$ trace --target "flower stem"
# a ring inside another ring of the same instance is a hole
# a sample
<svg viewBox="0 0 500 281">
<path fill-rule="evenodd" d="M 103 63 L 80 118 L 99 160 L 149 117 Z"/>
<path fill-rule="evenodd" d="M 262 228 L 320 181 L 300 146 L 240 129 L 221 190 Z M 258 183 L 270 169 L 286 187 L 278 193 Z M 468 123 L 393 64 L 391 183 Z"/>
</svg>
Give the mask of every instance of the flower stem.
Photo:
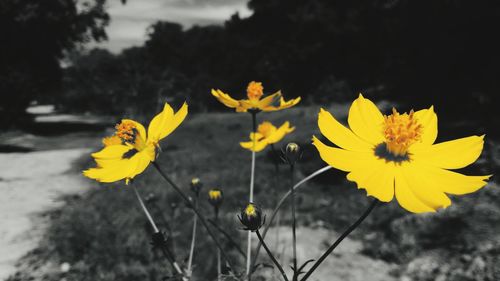
<svg viewBox="0 0 500 281">
<path fill-rule="evenodd" d="M 217 280 L 220 281 L 221 281 L 221 254 L 220 249 L 217 249 Z M 219 221 L 218 217 L 218 210 L 219 209 L 215 208 L 215 220 L 214 220 L 216 225 L 218 225 Z"/>
<path fill-rule="evenodd" d="M 274 144 L 271 144 L 271 149 L 273 156 L 273 161 L 275 168 L 275 172 L 276 174 L 274 178 L 275 180 L 275 187 L 273 190 L 274 203 L 277 204 L 279 199 L 278 198 L 278 192 L 277 187 L 279 186 L 280 180 L 279 176 L 280 176 L 279 162 L 280 156 L 274 146 Z M 280 253 L 279 252 L 280 240 L 280 214 L 278 213 L 275 226 L 276 228 L 276 239 L 275 237 L 276 245 L 276 252 Z M 278 253 L 278 258 L 280 258 L 280 256 Z"/>
<path fill-rule="evenodd" d="M 198 217 L 198 218 L 205 228 L 217 246 L 221 250 L 221 254 L 228 263 L 231 269 L 234 270 L 235 268 L 232 263 L 228 256 L 215 236 L 209 226 L 204 217 L 198 209 L 193 205 L 191 201 L 182 191 L 161 169 L 158 163 L 156 162 L 152 162 L 154 166 L 162 177 L 166 180 L 183 199 L 186 203 L 188 207 L 192 209 Z"/>
<path fill-rule="evenodd" d="M 255 151 L 256 141 L 255 135 L 253 139 L 252 149 L 251 172 L 250 180 L 250 184 L 249 203 L 253 203 L 254 188 L 255 168 L 255 161 L 256 155 Z M 248 277 L 248 281 L 251 281 L 251 260 L 252 240 L 252 236 L 249 231 L 247 238 L 247 246 L 246 269 L 246 273 Z M 252 118 L 252 132 L 256 134 L 257 128 L 257 123 L 256 118 L 257 112 L 252 110 L 251 114 Z"/>
<path fill-rule="evenodd" d="M 306 281 L 307 279 L 316 269 L 334 250 L 352 231 L 356 229 L 378 204 L 380 201 L 375 198 L 368 208 L 365 211 L 340 237 L 336 240 L 314 264 L 301 279 L 300 281 Z"/>
<path fill-rule="evenodd" d="M 133 187 L 134 192 L 139 202 L 141 207 L 154 231 L 154 233 L 160 232 L 156 225 L 144 203 L 135 185 L 132 185 Z"/>
<path fill-rule="evenodd" d="M 291 191 L 289 190 L 280 200 L 275 208 L 268 221 L 268 224 L 266 225 L 262 234 L 262 237 L 265 238 L 269 228 L 281 207 L 289 196 L 291 195 Z M 320 169 L 319 169 L 300 181 L 293 186 L 294 190 L 298 188 L 303 184 L 320 174 L 332 168 L 331 166 L 326 166 Z M 252 267 L 254 267 L 256 261 L 259 254 L 262 243 L 260 241 L 257 246 L 255 254 L 254 254 Z"/>
<path fill-rule="evenodd" d="M 197 223 L 197 218 L 196 213 L 193 212 L 193 219 L 192 238 L 190 248 L 190 254 L 189 254 L 187 270 L 188 277 L 191 277 L 192 275 L 192 263 L 194 254 L 194 250 L 196 241 Z M 198 198 L 196 198 L 195 205 L 196 209 L 198 206 Z"/>
<path fill-rule="evenodd" d="M 294 179 L 294 164 L 291 164 L 290 166 L 291 188 L 290 186 L 291 198 L 290 196 L 292 215 L 292 234 L 293 256 L 293 272 L 294 272 L 292 280 L 295 281 L 297 280 L 297 276 L 298 270 L 297 266 L 296 239 L 296 211 L 295 200 Z"/>
<path fill-rule="evenodd" d="M 259 230 L 256 230 L 257 237 L 264 248 L 268 255 L 276 266 L 282 275 L 285 281 L 288 281 L 288 279 L 281 265 L 280 264 L 273 255 L 265 243 L 263 238 L 260 233 Z"/>
<path fill-rule="evenodd" d="M 187 279 L 185 278 L 183 273 L 172 254 L 165 245 L 163 235 L 159 230 L 156 225 L 153 219 L 145 205 L 135 185 L 132 185 L 134 190 L 134 192 L 140 204 L 154 231 L 153 236 L 153 240 L 155 240 L 155 237 L 160 237 L 161 243 L 157 244 L 161 250 L 165 257 L 171 264 L 175 271 L 182 276 L 182 281 L 187 281 Z"/>
</svg>

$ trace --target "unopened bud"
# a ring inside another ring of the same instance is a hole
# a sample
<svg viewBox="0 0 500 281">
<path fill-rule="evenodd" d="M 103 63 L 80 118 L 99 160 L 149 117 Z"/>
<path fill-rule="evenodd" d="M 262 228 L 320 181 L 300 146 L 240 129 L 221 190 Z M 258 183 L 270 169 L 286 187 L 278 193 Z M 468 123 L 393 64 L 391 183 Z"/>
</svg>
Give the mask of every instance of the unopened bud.
<svg viewBox="0 0 500 281">
<path fill-rule="evenodd" d="M 216 208 L 219 208 L 223 201 L 223 194 L 222 190 L 215 188 L 214 189 L 210 189 L 208 192 L 208 200 L 210 204 Z"/>
<path fill-rule="evenodd" d="M 191 181 L 190 185 L 191 187 L 191 191 L 197 195 L 198 195 L 200 191 L 203 186 L 203 185 L 200 179 L 198 178 L 193 178 Z"/>
<path fill-rule="evenodd" d="M 241 223 L 245 226 L 244 230 L 256 231 L 257 230 L 263 225 L 265 221 L 265 216 L 263 219 L 261 208 L 256 205 L 252 203 L 248 203 L 246 207 L 241 210 L 240 216 L 238 216 L 239 219 Z"/>
<path fill-rule="evenodd" d="M 299 145 L 295 143 L 288 143 L 285 149 L 285 158 L 287 162 L 291 165 L 295 164 L 295 163 L 301 156 L 301 150 Z"/>
</svg>

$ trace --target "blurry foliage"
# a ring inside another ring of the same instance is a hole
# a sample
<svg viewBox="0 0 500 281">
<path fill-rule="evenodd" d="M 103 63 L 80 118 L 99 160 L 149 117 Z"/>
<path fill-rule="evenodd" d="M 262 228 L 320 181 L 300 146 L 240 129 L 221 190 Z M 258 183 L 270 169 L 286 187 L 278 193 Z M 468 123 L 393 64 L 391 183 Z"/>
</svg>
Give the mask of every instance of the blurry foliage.
<svg viewBox="0 0 500 281">
<path fill-rule="evenodd" d="M 248 6 L 255 12 L 250 17 L 242 19 L 236 13 L 222 26 L 193 27 L 184 31 L 178 23 L 158 22 L 149 27 L 149 37 L 144 46 L 112 56 L 119 72 L 107 73 L 103 70 L 97 70 L 101 83 L 90 86 L 72 78 L 79 72 L 79 62 L 86 60 L 95 61 L 95 67 L 103 66 L 96 59 L 96 51 L 84 55 L 67 72 L 70 82 L 65 87 L 74 93 L 64 98 L 76 98 L 80 95 L 92 96 L 92 103 L 70 108 L 92 111 L 101 109 L 100 101 L 109 105 L 109 84 L 120 84 L 114 89 L 121 92 L 114 98 L 127 103 L 145 107 L 166 97 L 190 100 L 190 104 L 202 110 L 223 108 L 209 95 L 210 88 L 220 88 L 243 97 L 245 84 L 252 80 L 263 81 L 267 91 L 282 89 L 286 96 L 302 96 L 308 102 L 341 101 L 352 98 L 353 93 L 361 91 L 371 95 L 411 104 L 417 108 L 434 104 L 440 114 L 446 113 L 455 116 L 466 111 L 477 113 L 467 115 L 484 125 L 499 113 L 493 108 L 500 100 L 496 93 L 500 87 L 496 74 L 500 59 L 500 41 L 493 39 L 500 25 L 500 1 L 410 1 L 406 0 L 366 1 L 296 0 L 251 0 Z M 124 110 L 118 102 L 112 110 L 120 112 Z M 449 102 L 462 104 L 460 108 L 451 106 Z M 131 69 L 122 65 L 132 66 L 134 74 L 131 79 Z"/>
<path fill-rule="evenodd" d="M 105 0 L 48 0 L 44 1 L 32 0 L 1 0 L 0 5 L 0 33 L 2 37 L 0 48 L 0 93 L 2 101 L 0 105 L 0 127 L 7 126 L 20 121 L 24 116 L 24 110 L 32 100 L 48 100 L 60 90 L 61 71 L 60 63 L 65 51 L 73 49 L 79 44 L 94 40 L 102 40 L 107 38 L 104 29 L 110 19 L 104 8 Z"/>
</svg>

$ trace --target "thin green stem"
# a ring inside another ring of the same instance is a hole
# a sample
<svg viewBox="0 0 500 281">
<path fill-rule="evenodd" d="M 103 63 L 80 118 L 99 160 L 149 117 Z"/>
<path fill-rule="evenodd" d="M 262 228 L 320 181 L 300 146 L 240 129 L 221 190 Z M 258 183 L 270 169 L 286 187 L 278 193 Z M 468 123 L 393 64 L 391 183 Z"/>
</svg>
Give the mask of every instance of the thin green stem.
<svg viewBox="0 0 500 281">
<path fill-rule="evenodd" d="M 310 276 L 317 268 L 335 249 L 352 231 L 356 229 L 378 204 L 380 201 L 375 198 L 370 205 L 360 217 L 333 243 L 325 252 L 315 263 L 299 281 L 306 281 Z"/>
<path fill-rule="evenodd" d="M 255 169 L 256 155 L 255 150 L 256 144 L 256 140 L 255 135 L 253 139 L 252 149 L 251 172 L 250 181 L 250 185 L 249 202 L 253 204 L 254 189 Z M 247 245 L 246 268 L 246 273 L 248 277 L 248 281 L 251 281 L 251 274 L 252 276 L 251 268 L 251 264 L 252 264 L 251 260 L 252 240 L 252 236 L 249 231 L 247 238 Z M 257 112 L 253 111 L 251 112 L 252 120 L 252 132 L 256 134 L 257 128 L 257 122 L 256 118 Z"/>
<path fill-rule="evenodd" d="M 188 277 L 191 277 L 192 275 L 192 263 L 194 255 L 194 250 L 196 241 L 197 223 L 197 217 L 195 212 L 193 212 L 193 219 L 192 238 L 190 248 L 190 254 L 189 254 L 187 270 Z M 198 199 L 196 196 L 195 207 L 196 209 L 198 206 Z"/>
<path fill-rule="evenodd" d="M 290 189 L 280 200 L 275 208 L 268 221 L 267 225 L 266 225 L 262 234 L 263 238 L 265 238 L 268 231 L 274 219 L 282 206 L 286 200 L 291 194 L 291 193 Z M 319 169 L 300 181 L 294 185 L 293 189 L 295 190 L 299 188 L 303 184 L 320 174 L 332 168 L 331 166 L 326 166 L 320 169 Z M 262 243 L 258 242 L 260 243 L 257 246 L 256 251 L 253 258 L 252 268 L 254 267 L 260 251 Z"/>
<path fill-rule="evenodd" d="M 264 241 L 264 240 L 259 231 L 260 230 L 256 230 L 257 237 L 264 248 L 268 255 L 276 266 L 282 275 L 285 281 L 289 281 L 281 265 L 280 264 L 273 255 L 271 251 L 269 249 Z"/>
<path fill-rule="evenodd" d="M 186 203 L 188 207 L 192 209 L 196 214 L 198 218 L 205 228 L 217 246 L 221 251 L 224 258 L 228 263 L 231 269 L 234 270 L 235 268 L 232 263 L 228 256 L 207 223 L 206 220 L 199 210 L 193 205 L 191 201 L 182 191 L 161 169 L 157 162 L 153 162 L 153 166 L 156 168 L 159 173 L 174 189 L 183 199 Z"/>
<path fill-rule="evenodd" d="M 291 183 L 290 187 L 291 197 L 290 196 L 292 215 L 292 234 L 293 256 L 293 272 L 294 272 L 292 280 L 295 281 L 297 280 L 297 275 L 298 271 L 297 264 L 297 257 L 296 236 L 296 212 L 295 199 L 294 180 L 294 164 L 290 164 L 290 171 Z"/>
</svg>

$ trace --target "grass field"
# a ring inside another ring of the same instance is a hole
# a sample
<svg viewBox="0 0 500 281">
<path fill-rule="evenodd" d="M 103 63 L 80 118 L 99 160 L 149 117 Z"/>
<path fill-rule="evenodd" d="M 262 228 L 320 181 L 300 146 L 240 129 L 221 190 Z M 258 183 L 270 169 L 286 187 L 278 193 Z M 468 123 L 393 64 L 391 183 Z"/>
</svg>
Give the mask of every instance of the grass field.
<svg viewBox="0 0 500 281">
<path fill-rule="evenodd" d="M 47 213 L 50 225 L 40 246 L 23 259 L 18 273 L 8 281 L 43 280 L 159 280 L 169 275 L 168 266 L 158 252 L 152 251 L 149 242 L 151 230 L 131 190 L 123 184 L 101 185 L 94 183 L 95 188 L 82 196 L 65 197 L 65 206 Z M 391 274 L 412 280 L 500 280 L 500 204 L 500 191 L 494 182 L 473 195 L 452 199 L 455 203 L 446 210 L 434 214 L 418 215 L 407 213 L 394 201 L 378 208 L 351 237 L 362 243 L 362 251 L 366 256 L 397 265 Z M 251 123 L 250 114 L 212 113 L 201 115 L 190 115 L 182 125 L 162 143 L 163 150 L 158 159 L 159 163 L 172 179 L 188 192 L 190 179 L 197 176 L 205 183 L 199 205 L 208 217 L 212 215 L 212 208 L 206 201 L 206 189 L 213 187 L 223 188 L 225 199 L 221 215 L 224 228 L 244 246 L 246 232 L 240 231 L 236 215 L 241 207 L 247 202 L 250 167 L 250 152 L 240 148 L 238 142 L 248 139 Z M 355 184 L 347 182 L 342 171 L 330 170 L 309 183 L 299 191 L 298 224 L 305 227 L 328 229 L 340 232 L 361 214 L 370 201 L 363 190 L 356 189 Z M 161 229 L 167 230 L 164 221 L 168 221 L 177 259 L 183 264 L 187 257 L 192 214 L 173 191 L 151 167 L 136 180 L 144 197 L 154 195 L 155 202 L 148 204 Z M 259 121 L 270 120 L 277 125 L 288 119 L 297 129 L 279 145 L 292 141 L 299 143 L 305 152 L 298 166 L 297 178 L 300 179 L 326 165 L 309 142 L 313 134 L 319 135 L 316 122 L 318 107 L 304 107 L 273 113 L 259 113 Z M 273 208 L 277 194 L 283 194 L 290 185 L 285 164 L 280 167 L 281 174 L 275 174 L 273 154 L 267 150 L 257 154 L 255 201 L 267 210 Z M 213 280 L 215 276 L 214 246 L 203 230 L 200 230 L 195 261 L 195 280 Z M 470 170 L 484 174 L 490 174 L 499 169 L 490 158 L 486 149 L 481 160 Z M 348 105 L 333 104 L 327 109 L 341 119 L 345 119 Z M 228 248 L 233 261 L 244 271 L 244 261 L 235 249 Z M 89 155 L 75 164 L 75 169 L 82 170 L 93 165 Z M 69 272 L 61 272 L 60 265 L 64 263 L 71 264 Z M 282 223 L 288 223 L 288 206 L 285 206 Z M 460 136 L 476 134 L 472 131 L 454 132 Z M 448 139 L 456 136 L 451 134 L 441 138 Z M 263 253 L 260 258 L 267 262 Z M 444 132 L 453 131 L 445 127 Z M 362 266 L 354 270 L 365 270 Z"/>
</svg>

